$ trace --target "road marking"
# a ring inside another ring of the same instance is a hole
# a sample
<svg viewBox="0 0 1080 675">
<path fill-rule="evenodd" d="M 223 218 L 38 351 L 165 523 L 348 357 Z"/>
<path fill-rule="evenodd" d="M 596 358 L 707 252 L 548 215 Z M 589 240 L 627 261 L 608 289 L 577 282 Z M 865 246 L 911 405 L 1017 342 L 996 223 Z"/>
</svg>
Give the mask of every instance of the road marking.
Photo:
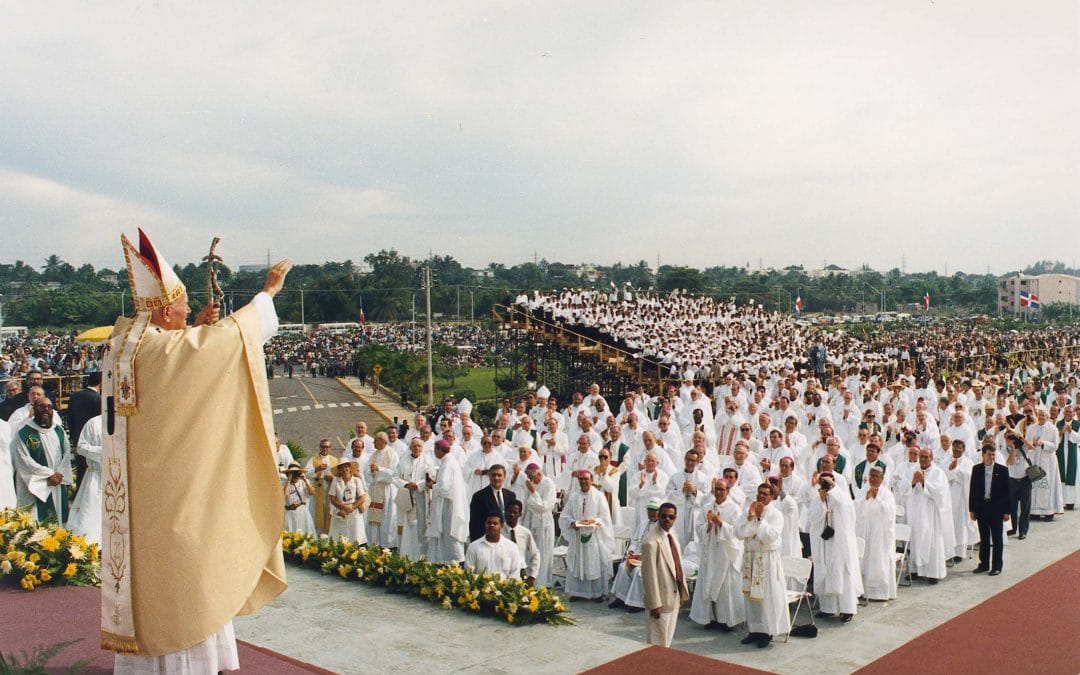
<svg viewBox="0 0 1080 675">
<path fill-rule="evenodd" d="M 317 404 L 313 407 L 316 409 L 321 409 L 325 407 L 328 407 L 321 404 Z M 329 407 L 333 407 L 332 405 Z"/>
<path fill-rule="evenodd" d="M 288 412 L 294 412 L 298 409 L 295 407 L 289 407 L 285 410 Z"/>
<path fill-rule="evenodd" d="M 273 412 L 274 415 L 282 414 L 283 410 L 279 408 L 280 409 L 274 409 Z"/>
<path fill-rule="evenodd" d="M 326 406 L 328 408 L 337 408 L 339 404 L 335 403 L 331 402 L 332 403 L 327 403 Z"/>
<path fill-rule="evenodd" d="M 314 403 L 318 403 L 317 399 L 308 387 L 308 386 L 301 381 L 300 383 L 311 399 Z"/>
<path fill-rule="evenodd" d="M 303 411 L 307 411 L 311 410 L 311 406 L 309 405 L 303 405 L 305 406 L 300 406 L 300 410 Z"/>
</svg>

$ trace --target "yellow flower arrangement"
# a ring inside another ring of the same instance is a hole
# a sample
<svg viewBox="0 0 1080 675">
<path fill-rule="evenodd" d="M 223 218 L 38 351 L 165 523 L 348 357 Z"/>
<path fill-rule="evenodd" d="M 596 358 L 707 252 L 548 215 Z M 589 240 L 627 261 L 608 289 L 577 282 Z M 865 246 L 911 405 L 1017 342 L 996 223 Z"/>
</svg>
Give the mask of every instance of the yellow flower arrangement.
<svg viewBox="0 0 1080 675">
<path fill-rule="evenodd" d="M 566 624 L 573 623 L 559 597 L 548 588 L 531 588 L 520 579 L 502 579 L 492 574 L 478 574 L 454 564 L 445 566 L 437 565 L 425 560 L 414 560 L 386 549 L 358 545 L 338 539 L 320 538 L 299 533 L 287 532 L 282 534 L 282 545 L 286 560 L 298 565 L 317 568 L 325 574 L 334 574 L 348 580 L 359 580 L 373 586 L 383 587 L 389 592 L 408 594 L 425 599 L 446 609 L 457 609 L 497 618 L 515 626 L 533 623 Z"/>
<path fill-rule="evenodd" d="M 98 574 L 100 567 L 100 555 L 98 545 L 88 545 L 84 538 L 54 524 L 40 525 L 29 513 L 13 510 L 1 510 L 0 515 L 0 532 L 4 533 L 0 550 L 0 583 L 18 584 L 24 590 L 33 590 L 44 584 L 77 585 L 99 585 Z"/>
</svg>

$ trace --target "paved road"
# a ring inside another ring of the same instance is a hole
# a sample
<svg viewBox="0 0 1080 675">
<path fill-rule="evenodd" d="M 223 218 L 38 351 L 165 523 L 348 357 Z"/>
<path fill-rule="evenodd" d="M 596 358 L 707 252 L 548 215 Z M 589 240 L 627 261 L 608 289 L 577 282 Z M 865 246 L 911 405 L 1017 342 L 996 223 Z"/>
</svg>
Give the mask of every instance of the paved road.
<svg viewBox="0 0 1080 675">
<path fill-rule="evenodd" d="M 293 378 L 283 377 L 279 371 L 269 383 L 275 428 L 283 442 L 298 441 L 309 453 L 314 452 L 319 440 L 324 437 L 330 438 L 337 453 L 338 446 L 336 437 L 346 440 L 358 420 L 364 420 L 368 425 L 370 434 L 385 424 L 384 420 L 333 378 L 300 376 L 295 374 Z"/>
</svg>

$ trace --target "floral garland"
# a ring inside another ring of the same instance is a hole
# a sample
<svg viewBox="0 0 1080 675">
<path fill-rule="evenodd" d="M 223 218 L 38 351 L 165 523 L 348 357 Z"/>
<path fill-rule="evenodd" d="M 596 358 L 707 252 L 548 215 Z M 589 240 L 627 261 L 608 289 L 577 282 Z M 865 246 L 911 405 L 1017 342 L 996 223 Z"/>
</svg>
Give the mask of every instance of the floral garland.
<svg viewBox="0 0 1080 675">
<path fill-rule="evenodd" d="M 38 524 L 29 513 L 10 509 L 0 511 L 0 581 L 18 585 L 29 592 L 44 584 L 83 586 L 99 586 L 100 552 L 98 544 L 88 544 L 84 538 L 54 524 Z"/>
<path fill-rule="evenodd" d="M 515 625 L 545 622 L 552 625 L 572 624 L 573 620 L 566 614 L 567 609 L 557 594 L 547 587 L 532 588 L 519 579 L 500 579 L 498 575 L 469 571 L 454 564 L 441 566 L 422 559 L 417 561 L 383 548 L 362 546 L 336 538 L 332 539 L 293 532 L 283 532 L 282 541 L 285 558 L 295 564 L 321 570 L 323 574 L 337 574 L 345 580 L 359 581 L 395 592 L 419 596 L 446 609 L 456 608 L 476 614 L 491 616 Z"/>
</svg>

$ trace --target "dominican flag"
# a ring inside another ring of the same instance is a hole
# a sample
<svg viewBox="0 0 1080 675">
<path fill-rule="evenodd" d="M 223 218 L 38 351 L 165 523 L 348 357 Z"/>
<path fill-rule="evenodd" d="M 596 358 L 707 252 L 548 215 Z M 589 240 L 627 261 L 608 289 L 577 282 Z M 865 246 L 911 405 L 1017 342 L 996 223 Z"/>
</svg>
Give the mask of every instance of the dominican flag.
<svg viewBox="0 0 1080 675">
<path fill-rule="evenodd" d="M 1030 309 L 1038 309 L 1041 307 L 1039 299 L 1036 294 L 1030 294 Z"/>
<path fill-rule="evenodd" d="M 795 318 L 800 318 L 803 306 L 801 298 L 801 290 L 797 294 L 794 305 L 795 311 Z"/>
<path fill-rule="evenodd" d="M 927 290 L 924 294 L 923 303 L 924 307 L 924 311 L 928 311 L 930 304 L 930 295 Z"/>
<path fill-rule="evenodd" d="M 1024 307 L 1029 306 L 1031 299 L 1031 294 L 1027 291 L 1020 291 L 1019 296 L 1019 306 Z M 1035 297 L 1036 302 L 1038 301 L 1036 295 Z"/>
</svg>

